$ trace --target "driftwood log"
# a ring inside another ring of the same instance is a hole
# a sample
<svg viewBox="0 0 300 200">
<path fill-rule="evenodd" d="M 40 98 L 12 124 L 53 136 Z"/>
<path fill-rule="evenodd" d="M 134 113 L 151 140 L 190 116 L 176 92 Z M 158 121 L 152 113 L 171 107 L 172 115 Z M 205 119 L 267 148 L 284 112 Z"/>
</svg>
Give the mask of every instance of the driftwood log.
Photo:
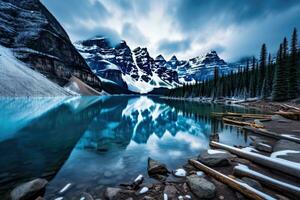
<svg viewBox="0 0 300 200">
<path fill-rule="evenodd" d="M 284 111 L 279 111 L 274 113 L 277 114 L 288 119 L 295 120 L 300 120 L 300 111 L 295 112 L 287 111 L 288 112 Z"/>
<path fill-rule="evenodd" d="M 264 128 L 264 126 L 256 124 L 255 122 L 247 122 L 239 121 L 223 117 L 223 121 L 228 124 L 232 124 L 240 126 L 248 126 L 256 128 Z"/>
<path fill-rule="evenodd" d="M 217 142 L 211 141 L 210 144 L 213 147 L 226 150 L 234 154 L 249 160 L 256 163 L 267 167 L 284 173 L 295 177 L 300 178 L 300 169 L 297 165 L 293 165 L 288 162 L 284 162 L 281 160 L 276 159 L 272 158 L 259 154 L 251 152 L 244 151 L 238 148 L 233 147 L 223 144 Z"/>
<path fill-rule="evenodd" d="M 229 112 L 221 113 L 211 112 L 212 116 L 219 117 L 240 117 L 244 118 L 261 119 L 271 119 L 272 115 L 258 114 L 253 114 L 239 113 L 235 113 Z"/>
<path fill-rule="evenodd" d="M 294 197 L 297 197 L 298 200 L 300 196 L 300 187 L 295 186 L 275 179 L 255 171 L 251 169 L 244 165 L 239 165 L 235 167 L 234 166 L 233 173 L 236 176 L 243 177 L 247 177 L 252 178 L 259 181 L 261 183 L 267 187 L 276 190 L 280 192 L 287 192 L 286 195 L 292 197 L 294 200 Z"/>
<path fill-rule="evenodd" d="M 286 107 L 292 109 L 293 109 L 300 112 L 300 108 L 298 107 L 286 104 L 283 104 L 285 108 Z"/>
<path fill-rule="evenodd" d="M 264 193 L 259 191 L 252 187 L 244 183 L 242 183 L 236 180 L 217 171 L 193 159 L 191 159 L 190 158 L 189 163 L 198 169 L 204 172 L 217 180 L 225 184 L 243 194 L 246 196 L 251 199 L 258 200 L 273 200 L 274 198 Z"/>
<path fill-rule="evenodd" d="M 290 137 L 287 135 L 280 134 L 263 129 L 259 128 L 249 127 L 251 126 L 246 126 L 242 128 L 247 131 L 252 131 L 250 132 L 265 136 L 270 137 L 276 139 L 283 139 L 291 141 L 298 143 L 300 143 L 300 138 L 292 137 Z"/>
</svg>

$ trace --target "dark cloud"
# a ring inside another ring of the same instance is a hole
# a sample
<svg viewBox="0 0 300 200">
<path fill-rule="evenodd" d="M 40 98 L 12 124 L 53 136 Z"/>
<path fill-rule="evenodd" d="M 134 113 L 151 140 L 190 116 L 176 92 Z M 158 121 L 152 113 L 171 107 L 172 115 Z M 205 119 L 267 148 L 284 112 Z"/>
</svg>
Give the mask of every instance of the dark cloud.
<svg viewBox="0 0 300 200">
<path fill-rule="evenodd" d="M 191 44 L 191 41 L 189 39 L 185 39 L 185 40 L 172 41 L 168 40 L 164 40 L 160 42 L 158 49 L 163 52 L 169 54 L 171 54 L 181 52 L 186 50 L 190 48 Z"/>
<path fill-rule="evenodd" d="M 208 49 L 215 49 L 224 59 L 232 61 L 244 56 L 253 55 L 258 55 L 261 43 L 266 43 L 269 51 L 273 53 L 277 51 L 278 46 L 284 36 L 290 37 L 291 32 L 294 27 L 300 30 L 300 0 L 163 0 L 55 0 L 41 0 L 46 6 L 55 16 L 65 28 L 72 40 L 84 39 L 98 35 L 109 37 L 114 44 L 121 39 L 126 40 L 130 45 L 145 46 L 151 47 L 152 53 L 157 54 L 163 53 L 167 56 L 175 54 L 185 59 L 205 53 Z M 161 24 L 151 19 L 161 15 Z M 147 21 L 150 24 L 155 24 L 156 27 L 142 27 L 147 25 Z M 159 31 L 167 31 L 169 35 L 163 34 L 159 35 Z M 175 40 L 178 36 L 187 39 L 180 41 Z M 151 30 L 154 30 L 153 35 L 151 35 Z M 171 28 L 167 28 L 170 24 Z"/>
<path fill-rule="evenodd" d="M 205 27 L 209 23 L 216 23 L 219 25 L 227 26 L 230 24 L 239 24 L 247 22 L 268 16 L 270 14 L 275 14 L 280 13 L 292 8 L 297 5 L 300 5 L 300 1 L 294 0 L 229 0 L 224 1 L 218 0 L 196 0 L 179 0 L 179 2 L 174 10 L 173 14 L 179 24 L 181 28 L 187 31 Z"/>
</svg>

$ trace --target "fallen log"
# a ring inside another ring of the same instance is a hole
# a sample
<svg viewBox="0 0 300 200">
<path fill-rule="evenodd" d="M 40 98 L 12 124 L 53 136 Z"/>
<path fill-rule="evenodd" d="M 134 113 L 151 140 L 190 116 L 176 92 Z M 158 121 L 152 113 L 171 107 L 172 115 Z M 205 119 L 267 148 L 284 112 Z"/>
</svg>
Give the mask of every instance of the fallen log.
<svg viewBox="0 0 300 200">
<path fill-rule="evenodd" d="M 280 134 L 263 129 L 259 128 L 249 127 L 251 126 L 246 126 L 242 128 L 247 131 L 252 131 L 250 132 L 265 136 L 270 137 L 276 139 L 283 139 L 291 141 L 298 143 L 300 143 L 300 138 L 292 137 L 288 135 L 284 134 Z"/>
<path fill-rule="evenodd" d="M 295 164 L 291 164 L 289 161 L 283 162 L 282 159 L 271 158 L 263 155 L 251 152 L 247 152 L 240 149 L 216 142 L 212 141 L 211 140 L 210 145 L 213 147 L 221 149 L 226 150 L 236 155 L 249 160 L 256 163 L 267 167 L 284 173 L 293 176 L 300 178 L 300 167 Z"/>
<path fill-rule="evenodd" d="M 272 115 L 258 114 L 254 114 L 238 113 L 234 113 L 230 112 L 220 113 L 212 112 L 211 114 L 212 116 L 221 117 L 238 117 L 247 118 L 264 119 L 271 119 Z"/>
<path fill-rule="evenodd" d="M 215 170 L 203 164 L 196 160 L 190 158 L 189 163 L 198 169 L 204 172 L 217 180 L 225 184 L 243 194 L 249 198 L 251 199 L 258 200 L 273 200 L 274 198 L 244 183 L 238 181 Z"/>
<path fill-rule="evenodd" d="M 260 173 L 253 170 L 252 170 L 245 165 L 239 165 L 235 167 L 234 166 L 233 173 L 234 175 L 242 177 L 247 177 L 252 178 L 259 181 L 261 183 L 267 187 L 276 190 L 280 192 L 288 192 L 287 195 L 293 197 L 300 197 L 300 187 L 295 186 L 281 181 L 275 179 Z"/>
<path fill-rule="evenodd" d="M 279 111 L 274 113 L 277 114 L 288 119 L 296 120 L 300 120 L 300 114 L 299 110 L 298 112 L 289 112 L 283 111 Z"/>
<path fill-rule="evenodd" d="M 296 110 L 300 112 L 300 108 L 298 107 L 286 104 L 283 104 L 285 107 Z"/>
<path fill-rule="evenodd" d="M 247 122 L 239 121 L 223 117 L 223 121 L 228 124 L 232 124 L 240 126 L 250 126 L 256 128 L 264 128 L 264 126 L 256 124 L 255 122 Z"/>
</svg>

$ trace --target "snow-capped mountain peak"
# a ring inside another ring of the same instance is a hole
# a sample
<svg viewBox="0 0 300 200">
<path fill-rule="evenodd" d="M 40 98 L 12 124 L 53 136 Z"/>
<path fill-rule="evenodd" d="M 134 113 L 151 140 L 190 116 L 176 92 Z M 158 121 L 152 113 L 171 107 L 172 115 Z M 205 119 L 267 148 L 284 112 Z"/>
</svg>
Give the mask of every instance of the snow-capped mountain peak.
<svg viewBox="0 0 300 200">
<path fill-rule="evenodd" d="M 86 60 L 88 64 L 95 74 L 98 75 L 104 84 L 104 90 L 106 85 L 108 92 L 113 93 L 128 93 L 132 92 L 143 93 L 147 93 L 156 88 L 172 88 L 178 85 L 178 79 L 177 72 L 161 66 L 167 61 L 161 56 L 159 56 L 154 60 L 150 55 L 147 48 L 136 47 L 132 52 L 124 40 L 113 47 L 105 37 L 95 37 L 88 40 L 77 42 L 74 44 L 77 49 Z"/>
</svg>

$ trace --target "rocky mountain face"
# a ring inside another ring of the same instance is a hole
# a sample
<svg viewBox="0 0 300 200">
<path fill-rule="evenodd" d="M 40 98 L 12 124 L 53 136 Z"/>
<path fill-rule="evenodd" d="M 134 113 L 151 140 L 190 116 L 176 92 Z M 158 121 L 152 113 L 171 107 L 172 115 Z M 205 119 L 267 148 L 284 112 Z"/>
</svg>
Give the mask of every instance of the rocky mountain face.
<svg viewBox="0 0 300 200">
<path fill-rule="evenodd" d="M 58 22 L 48 10 L 41 4 L 39 0 L 0 0 L 0 44 L 11 49 L 16 57 L 27 64 L 33 69 L 41 73 L 54 82 L 62 86 L 66 84 L 72 75 L 77 77 L 87 84 L 99 91 L 101 91 L 101 82 L 98 77 L 94 75 L 85 61 L 72 44 L 67 34 Z"/>
<path fill-rule="evenodd" d="M 172 56 L 170 60 L 166 60 L 162 55 L 158 55 L 154 60 L 150 55 L 147 48 L 138 47 L 131 51 L 130 47 L 123 41 L 114 47 L 110 43 L 105 37 L 95 37 L 91 39 L 75 43 L 75 46 L 80 53 L 84 57 L 91 68 L 101 79 L 104 85 L 110 84 L 110 86 L 113 84 L 126 90 L 138 93 L 147 93 L 155 91 L 159 93 L 165 89 L 172 88 L 185 83 L 190 82 L 201 81 L 213 78 L 214 74 L 214 68 L 218 67 L 220 75 L 225 75 L 229 73 L 237 71 L 240 65 L 233 64 L 229 64 L 219 57 L 216 51 L 211 51 L 203 56 L 199 56 L 188 60 L 178 60 L 176 56 Z M 106 90 L 115 90 L 111 86 Z M 118 90 L 118 92 L 122 92 L 122 90 Z"/>
<path fill-rule="evenodd" d="M 167 68 L 158 63 L 164 60 L 163 58 L 153 59 L 148 52 L 146 48 L 139 47 L 133 50 L 123 41 L 115 46 L 111 45 L 107 39 L 103 37 L 95 37 L 88 40 L 76 42 L 74 45 L 86 61 L 94 73 L 101 79 L 105 89 L 110 93 L 128 93 L 132 92 L 137 93 L 146 93 L 151 91 L 156 88 L 171 88 L 179 84 L 177 72 Z"/>
</svg>

